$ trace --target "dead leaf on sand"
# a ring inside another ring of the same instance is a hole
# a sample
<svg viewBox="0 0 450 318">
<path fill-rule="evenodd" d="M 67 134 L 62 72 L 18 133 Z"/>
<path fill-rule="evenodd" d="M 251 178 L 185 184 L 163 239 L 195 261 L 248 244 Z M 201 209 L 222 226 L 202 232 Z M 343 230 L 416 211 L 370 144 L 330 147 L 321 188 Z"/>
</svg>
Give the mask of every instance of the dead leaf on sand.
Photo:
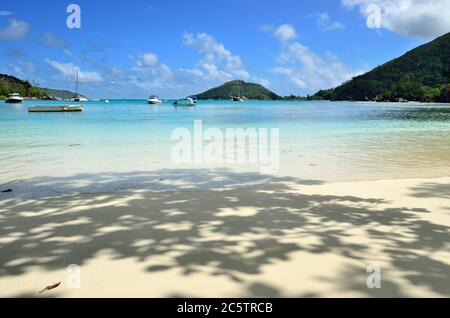
<svg viewBox="0 0 450 318">
<path fill-rule="evenodd" d="M 45 292 L 49 291 L 58 287 L 61 283 L 62 282 L 57 282 L 59 283 L 56 283 L 52 285 L 50 285 L 46 287 L 39 292 L 39 294 L 41 294 Z"/>
</svg>

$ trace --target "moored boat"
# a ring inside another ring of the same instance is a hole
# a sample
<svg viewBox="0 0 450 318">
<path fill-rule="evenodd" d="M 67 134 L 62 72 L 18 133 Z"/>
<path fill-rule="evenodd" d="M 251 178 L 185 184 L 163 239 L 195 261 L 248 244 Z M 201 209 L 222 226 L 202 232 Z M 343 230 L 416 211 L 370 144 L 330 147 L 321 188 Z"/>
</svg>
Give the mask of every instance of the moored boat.
<svg viewBox="0 0 450 318">
<path fill-rule="evenodd" d="M 161 104 L 164 102 L 158 98 L 159 97 L 152 95 L 154 96 L 150 96 L 147 101 L 149 105 L 150 104 Z"/>
<path fill-rule="evenodd" d="M 79 94 L 79 79 L 78 74 L 77 72 L 76 81 L 76 87 L 75 92 L 76 90 L 76 95 L 75 97 L 71 99 L 71 101 L 78 102 L 88 102 L 89 100 L 85 97 Z"/>
<path fill-rule="evenodd" d="M 197 100 L 191 97 L 186 97 L 188 98 L 179 99 L 172 104 L 172 105 L 177 106 L 193 106 L 197 105 Z"/>
<path fill-rule="evenodd" d="M 23 102 L 23 98 L 17 93 L 13 93 L 9 95 L 8 99 L 5 100 L 5 103 L 21 103 Z"/>
<path fill-rule="evenodd" d="M 29 112 L 79 112 L 83 111 L 83 106 L 81 105 L 63 105 L 59 106 L 30 106 L 28 109 Z"/>
<path fill-rule="evenodd" d="M 239 81 L 237 81 L 237 95 L 235 96 L 231 96 L 232 101 L 238 102 L 242 102 L 247 100 L 247 98 L 246 97 L 241 95 L 240 84 L 239 86 Z"/>
<path fill-rule="evenodd" d="M 71 99 L 71 101 L 78 102 L 85 102 L 89 101 L 86 97 L 79 95 L 77 95 L 77 96 Z"/>
</svg>

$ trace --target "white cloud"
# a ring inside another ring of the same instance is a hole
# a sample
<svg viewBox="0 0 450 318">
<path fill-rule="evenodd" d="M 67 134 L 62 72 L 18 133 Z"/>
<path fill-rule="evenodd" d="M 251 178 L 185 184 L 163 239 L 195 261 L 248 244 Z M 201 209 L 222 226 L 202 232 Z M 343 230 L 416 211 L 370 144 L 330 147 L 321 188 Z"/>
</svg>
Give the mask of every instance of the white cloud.
<svg viewBox="0 0 450 318">
<path fill-rule="evenodd" d="M 360 71 L 353 71 L 347 66 L 338 60 L 338 58 L 328 52 L 325 56 L 320 56 L 312 51 L 307 47 L 297 42 L 295 42 L 285 49 L 279 56 L 277 60 L 284 67 L 274 69 L 275 73 L 286 75 L 290 78 L 291 82 L 301 88 L 307 88 L 312 91 L 320 89 L 334 87 L 362 72 Z"/>
<path fill-rule="evenodd" d="M 48 59 L 44 60 L 56 70 L 60 72 L 63 77 L 68 80 L 75 80 L 78 72 L 78 77 L 80 82 L 92 82 L 90 83 L 102 82 L 103 80 L 102 76 L 96 72 L 82 71 L 79 66 L 77 66 L 72 63 L 62 63 Z"/>
<path fill-rule="evenodd" d="M 59 38 L 56 34 L 49 32 L 47 32 L 41 37 L 40 42 L 45 45 L 51 47 L 55 47 L 64 48 L 68 45 L 67 44 L 63 39 Z"/>
<path fill-rule="evenodd" d="M 238 78 L 243 80 L 247 80 L 250 78 L 250 74 L 245 69 L 239 56 L 232 54 L 225 46 L 210 35 L 205 33 L 199 33 L 195 34 L 189 33 L 185 33 L 183 37 L 183 43 L 188 46 L 197 50 L 201 57 L 195 68 L 190 70 L 182 69 L 192 74 L 197 74 L 202 77 L 204 81 L 224 81 Z"/>
<path fill-rule="evenodd" d="M 0 40 L 17 40 L 21 39 L 26 36 L 29 30 L 29 27 L 27 23 L 21 20 L 15 19 L 11 19 L 10 18 L 9 23 L 6 27 L 2 28 L 0 28 Z"/>
<path fill-rule="evenodd" d="M 254 82 L 263 86 L 267 88 L 268 88 L 273 84 L 268 80 L 263 78 L 253 77 L 252 81 L 254 81 Z"/>
<path fill-rule="evenodd" d="M 315 14 L 316 20 L 317 18 L 316 23 L 319 28 L 327 31 L 346 28 L 346 26 L 340 22 L 332 21 L 331 17 L 328 12 L 319 12 Z"/>
<path fill-rule="evenodd" d="M 158 58 L 155 54 L 151 53 L 146 53 L 141 56 L 141 58 L 137 61 L 137 65 L 141 67 L 152 67 L 158 64 L 159 63 L 159 59 Z"/>
<path fill-rule="evenodd" d="M 291 83 L 292 89 L 285 85 L 285 89 L 290 89 L 307 93 L 313 93 L 320 89 L 335 87 L 357 75 L 362 73 L 364 70 L 353 70 L 342 62 L 335 56 L 331 53 L 327 53 L 323 56 L 318 55 L 305 46 L 298 42 L 295 42 L 283 47 L 277 58 L 278 66 L 271 69 L 272 73 L 280 75 Z"/>
<path fill-rule="evenodd" d="M 13 14 L 13 12 L 9 11 L 2 11 L 4 10 L 0 11 L 0 16 L 8 16 Z"/>
<path fill-rule="evenodd" d="M 381 27 L 402 35 L 423 39 L 431 39 L 450 32 L 450 0 L 381 0 L 341 0 L 345 7 L 351 8 L 356 6 L 360 8 L 362 14 L 368 18 L 374 13 L 366 10 L 371 5 L 377 5 L 380 9 Z"/>
<path fill-rule="evenodd" d="M 173 78 L 173 73 L 169 66 L 163 63 L 161 63 L 157 55 L 153 53 L 149 52 L 150 53 L 145 53 L 140 56 L 135 62 L 135 67 L 131 70 L 139 73 L 139 76 L 145 76 L 146 80 L 150 78 L 152 82 L 164 80 L 169 80 Z"/>
<path fill-rule="evenodd" d="M 250 75 L 243 64 L 240 57 L 234 54 L 212 36 L 205 33 L 194 34 L 186 33 L 183 37 L 183 43 L 198 52 L 199 57 L 197 62 L 184 68 L 172 68 L 165 64 L 162 59 L 153 52 L 143 52 L 139 54 L 134 53 L 127 55 L 127 60 L 131 65 L 124 68 L 113 67 L 105 60 L 101 58 L 96 59 L 85 55 L 79 52 L 72 52 L 66 49 L 61 50 L 72 63 L 67 63 L 49 58 L 44 61 L 55 70 L 56 77 L 43 73 L 44 68 L 37 68 L 33 77 L 43 82 L 44 79 L 48 80 L 45 84 L 50 87 L 67 87 L 67 83 L 73 83 L 78 72 L 80 82 L 102 83 L 101 88 L 97 85 L 82 85 L 83 94 L 93 97 L 103 97 L 98 94 L 113 98 L 133 97 L 140 98 L 153 94 L 163 97 L 180 97 L 198 93 L 229 80 L 240 79 L 260 83 L 267 87 L 271 83 L 263 78 Z M 16 64 L 29 73 L 33 71 L 33 64 Z"/>
<path fill-rule="evenodd" d="M 297 38 L 297 34 L 295 29 L 292 25 L 288 24 L 283 24 L 276 28 L 273 33 L 276 38 L 283 42 L 287 42 L 291 40 L 293 40 Z"/>
<path fill-rule="evenodd" d="M 303 80 L 299 78 L 300 74 L 297 74 L 297 71 L 293 69 L 286 67 L 276 67 L 271 70 L 274 74 L 278 74 L 283 75 L 289 78 L 289 79 L 297 88 L 301 88 L 302 89 L 307 88 L 308 85 Z"/>
</svg>

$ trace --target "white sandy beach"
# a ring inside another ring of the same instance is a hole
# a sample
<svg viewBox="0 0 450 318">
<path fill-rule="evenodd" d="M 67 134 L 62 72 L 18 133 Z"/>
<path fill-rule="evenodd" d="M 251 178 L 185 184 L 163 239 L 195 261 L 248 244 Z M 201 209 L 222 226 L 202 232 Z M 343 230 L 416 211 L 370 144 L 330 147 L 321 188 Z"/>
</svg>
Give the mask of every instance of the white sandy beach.
<svg viewBox="0 0 450 318">
<path fill-rule="evenodd" d="M 450 298 L 450 4 L 450 0 L 418 1 L 414 0 L 254 1 L 165 1 L 79 1 L 72 3 L 16 0 L 1 2 L 0 20 L 0 298 L 316 298 Z M 178 311 L 213 314 L 214 306 L 190 306 L 186 304 Z M 243 305 L 242 312 L 263 312 L 253 306 Z M 240 312 L 240 304 L 227 310 Z"/>
<path fill-rule="evenodd" d="M 73 194 L 50 198 L 27 198 L 18 193 L 0 193 L 0 297 L 6 297 L 246 297 L 450 297 L 450 178 L 334 183 L 279 177 L 260 178 L 258 183 L 245 186 L 239 185 L 246 176 L 221 171 L 173 176 L 180 184 L 158 189 L 140 189 L 102 193 Z M 366 285 L 368 265 L 381 266 L 381 289 L 369 289 Z M 81 267 L 81 289 L 70 289 L 67 282 L 69 275 L 66 269 L 72 263 Z M 38 296 L 40 289 L 60 281 L 60 287 Z M 104 184 L 113 182 L 112 178 L 104 178 Z M 189 183 L 203 184 L 189 189 Z"/>
</svg>

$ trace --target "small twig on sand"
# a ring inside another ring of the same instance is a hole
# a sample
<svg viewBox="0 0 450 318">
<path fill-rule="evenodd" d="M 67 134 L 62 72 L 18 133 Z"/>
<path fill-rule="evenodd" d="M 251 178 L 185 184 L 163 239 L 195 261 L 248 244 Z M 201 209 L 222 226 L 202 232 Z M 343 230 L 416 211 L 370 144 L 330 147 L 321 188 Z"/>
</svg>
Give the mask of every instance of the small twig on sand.
<svg viewBox="0 0 450 318">
<path fill-rule="evenodd" d="M 56 283 L 52 285 L 50 285 L 44 288 L 43 290 L 39 291 L 39 294 L 43 293 L 47 291 L 49 291 L 58 287 L 61 283 L 59 282 L 57 283 Z"/>
</svg>

